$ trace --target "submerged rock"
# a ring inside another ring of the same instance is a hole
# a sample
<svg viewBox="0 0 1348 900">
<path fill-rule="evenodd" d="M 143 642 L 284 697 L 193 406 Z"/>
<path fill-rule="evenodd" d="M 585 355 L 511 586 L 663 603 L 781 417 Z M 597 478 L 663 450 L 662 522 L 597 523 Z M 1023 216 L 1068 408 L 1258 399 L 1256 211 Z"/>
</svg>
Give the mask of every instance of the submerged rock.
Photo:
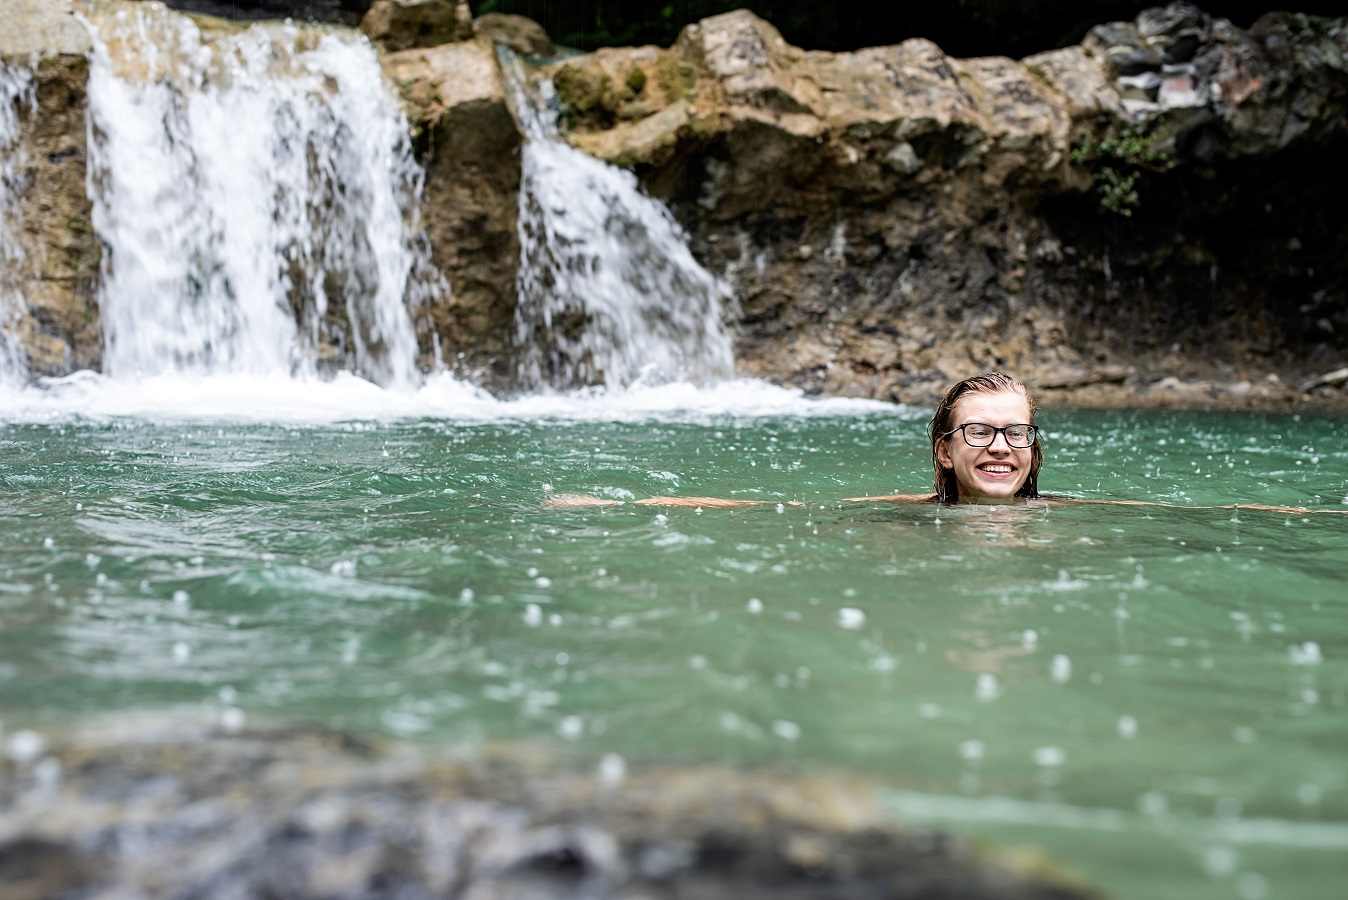
<svg viewBox="0 0 1348 900">
<path fill-rule="evenodd" d="M 236 733 L 139 721 L 132 728 L 102 729 L 62 738 L 34 759 L 0 762 L 0 875 L 8 897 L 225 896 L 463 898 L 811 898 L 1086 898 L 1097 894 L 1046 866 L 996 860 L 949 833 L 900 828 L 881 811 L 873 787 L 862 782 L 688 768 L 598 776 L 559 769 L 525 749 L 492 749 L 453 759 L 406 747 L 383 748 L 344 734 L 307 730 L 249 730 Z"/>
</svg>

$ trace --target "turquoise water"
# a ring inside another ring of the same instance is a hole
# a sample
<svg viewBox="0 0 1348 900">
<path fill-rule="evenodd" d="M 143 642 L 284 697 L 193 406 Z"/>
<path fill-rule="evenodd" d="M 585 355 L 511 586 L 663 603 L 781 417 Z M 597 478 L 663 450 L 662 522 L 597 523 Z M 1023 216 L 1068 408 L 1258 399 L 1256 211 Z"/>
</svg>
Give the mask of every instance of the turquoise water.
<svg viewBox="0 0 1348 900">
<path fill-rule="evenodd" d="M 927 409 L 876 408 L 768 415 L 663 412 L 641 420 L 603 421 L 602 400 L 583 418 L 501 413 L 491 420 L 416 419 L 315 424 L 72 416 L 0 427 L 0 719 L 6 728 L 53 729 L 110 710 L 202 708 L 225 721 L 301 720 L 431 743 L 527 738 L 583 765 L 615 752 L 629 764 L 689 761 L 859 773 L 878 782 L 902 819 L 946 823 L 1005 843 L 1037 845 L 1126 898 L 1335 896 L 1348 860 L 1348 516 L 1155 507 L 946 508 L 836 503 L 839 497 L 928 489 Z M 1202 505 L 1240 501 L 1348 510 L 1348 421 L 1294 416 L 1053 410 L 1041 417 L 1048 445 L 1041 489 L 1078 496 Z M 554 490 L 623 499 L 669 493 L 801 502 L 730 510 L 541 507 Z"/>
</svg>

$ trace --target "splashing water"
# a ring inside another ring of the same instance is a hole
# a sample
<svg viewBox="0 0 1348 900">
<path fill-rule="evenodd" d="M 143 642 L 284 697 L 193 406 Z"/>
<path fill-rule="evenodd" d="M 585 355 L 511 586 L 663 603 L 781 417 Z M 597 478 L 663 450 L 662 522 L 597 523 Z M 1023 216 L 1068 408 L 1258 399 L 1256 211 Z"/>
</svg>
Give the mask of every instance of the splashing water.
<svg viewBox="0 0 1348 900">
<path fill-rule="evenodd" d="M 308 375 L 344 367 L 389 388 L 415 385 L 416 339 L 405 302 L 418 291 L 413 274 L 418 270 L 415 207 L 423 177 L 411 157 L 406 124 L 385 89 L 374 53 L 365 41 L 288 25 L 256 25 L 240 33 L 206 35 L 190 20 L 149 5 L 133 10 L 122 9 L 94 22 L 95 42 L 89 85 L 89 184 L 94 224 L 105 246 L 100 303 L 106 339 L 104 371 L 115 378 L 184 374 Z"/>
<path fill-rule="evenodd" d="M 732 343 L 722 324 L 723 306 L 732 298 L 727 286 L 697 263 L 687 245 L 685 233 L 663 205 L 643 193 L 635 176 L 584 154 L 559 140 L 554 119 L 546 110 L 551 84 L 541 84 L 541 99 L 526 92 L 522 67 L 507 51 L 502 51 L 503 69 L 512 83 L 516 112 L 528 139 L 523 149 L 518 222 L 521 256 L 518 279 L 517 342 L 524 350 L 521 375 L 526 385 L 570 387 L 601 383 L 613 387 L 673 381 L 711 382 L 734 375 Z"/>
<path fill-rule="evenodd" d="M 35 105 L 35 91 L 31 73 L 25 68 L 0 61 L 0 384 L 21 383 L 26 368 L 23 351 L 14 329 L 21 307 L 19 285 L 20 271 L 26 255 L 17 237 L 21 226 L 21 215 L 18 200 L 21 189 L 23 154 L 19 142 L 21 110 L 25 108 L 31 113 Z"/>
</svg>

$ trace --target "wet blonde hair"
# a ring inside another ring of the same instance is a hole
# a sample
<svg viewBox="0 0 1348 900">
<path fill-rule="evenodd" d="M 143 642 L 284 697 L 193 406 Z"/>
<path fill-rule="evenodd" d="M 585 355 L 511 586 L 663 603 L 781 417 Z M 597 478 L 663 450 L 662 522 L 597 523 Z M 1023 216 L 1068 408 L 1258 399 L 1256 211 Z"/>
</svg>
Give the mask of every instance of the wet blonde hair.
<svg viewBox="0 0 1348 900">
<path fill-rule="evenodd" d="M 951 504 L 959 503 L 959 486 L 954 470 L 942 466 L 936 454 L 941 440 L 951 440 L 946 436 L 954 427 L 954 413 L 956 405 L 961 399 L 970 394 L 1012 392 L 1020 394 L 1026 401 L 1030 415 L 1029 424 L 1034 424 L 1037 407 L 1024 384 L 1016 378 L 1001 372 L 988 372 L 965 379 L 951 386 L 945 393 L 928 428 L 932 446 L 932 458 L 934 473 L 935 502 Z M 1031 461 L 1029 475 L 1015 496 L 1027 499 L 1038 499 L 1037 479 L 1043 458 L 1041 444 L 1037 439 L 1031 449 Z"/>
</svg>

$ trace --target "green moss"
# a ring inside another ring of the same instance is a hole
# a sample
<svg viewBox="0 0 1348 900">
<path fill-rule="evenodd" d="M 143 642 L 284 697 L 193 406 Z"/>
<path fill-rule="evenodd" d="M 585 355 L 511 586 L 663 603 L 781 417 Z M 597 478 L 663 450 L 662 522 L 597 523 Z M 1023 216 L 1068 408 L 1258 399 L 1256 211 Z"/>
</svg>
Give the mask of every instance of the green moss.
<svg viewBox="0 0 1348 900">
<path fill-rule="evenodd" d="M 627 75 L 625 79 L 626 86 L 631 90 L 633 94 L 640 94 L 645 88 L 647 81 L 647 77 L 644 71 L 639 68 L 633 68 Z"/>
<path fill-rule="evenodd" d="M 1176 163 L 1163 148 L 1162 120 L 1158 119 L 1147 126 L 1139 125 L 1113 130 L 1101 136 L 1088 135 L 1076 142 L 1069 157 L 1073 163 L 1090 168 L 1102 209 L 1128 218 L 1141 204 L 1139 183 L 1146 172 L 1163 173 L 1175 167 Z"/>
</svg>

